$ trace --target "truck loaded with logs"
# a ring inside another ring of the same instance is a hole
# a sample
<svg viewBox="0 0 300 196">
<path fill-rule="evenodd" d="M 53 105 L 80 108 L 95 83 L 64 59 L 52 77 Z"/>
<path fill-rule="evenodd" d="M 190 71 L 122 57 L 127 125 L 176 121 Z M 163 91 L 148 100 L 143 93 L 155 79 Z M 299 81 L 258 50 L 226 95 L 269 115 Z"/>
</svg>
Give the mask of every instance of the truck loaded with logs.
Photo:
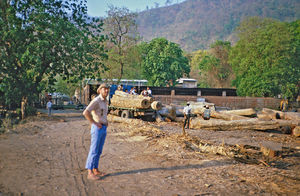
<svg viewBox="0 0 300 196">
<path fill-rule="evenodd" d="M 162 106 L 161 102 L 157 101 L 154 101 L 153 97 L 146 96 L 140 95 L 129 94 L 125 92 L 118 90 L 117 89 L 109 102 L 109 111 L 112 113 L 116 114 L 121 117 L 126 118 L 141 118 L 147 120 L 151 120 L 155 119 L 156 111 L 161 110 Z"/>
</svg>

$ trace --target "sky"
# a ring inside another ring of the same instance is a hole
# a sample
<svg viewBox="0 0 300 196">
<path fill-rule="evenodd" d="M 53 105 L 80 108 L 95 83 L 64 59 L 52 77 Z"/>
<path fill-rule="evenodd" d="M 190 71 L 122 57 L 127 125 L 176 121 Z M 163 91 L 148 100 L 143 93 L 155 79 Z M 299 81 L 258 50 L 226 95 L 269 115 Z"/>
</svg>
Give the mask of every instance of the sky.
<svg viewBox="0 0 300 196">
<path fill-rule="evenodd" d="M 103 17 L 107 16 L 106 12 L 108 9 L 108 5 L 113 5 L 117 7 L 127 7 L 130 11 L 134 11 L 133 12 L 146 10 L 147 5 L 149 8 L 155 8 L 158 2 L 159 6 L 159 7 L 163 7 L 167 1 L 167 0 L 91 0 L 87 0 L 88 13 L 90 16 L 94 16 Z M 186 0 L 168 0 L 170 2 L 173 4 L 178 3 L 185 1 Z"/>
</svg>

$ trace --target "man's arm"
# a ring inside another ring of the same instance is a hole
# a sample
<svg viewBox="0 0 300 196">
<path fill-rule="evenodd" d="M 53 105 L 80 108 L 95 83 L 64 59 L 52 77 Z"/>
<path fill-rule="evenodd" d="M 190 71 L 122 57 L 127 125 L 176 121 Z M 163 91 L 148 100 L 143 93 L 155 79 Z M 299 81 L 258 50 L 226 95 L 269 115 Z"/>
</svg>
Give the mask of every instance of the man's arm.
<svg viewBox="0 0 300 196">
<path fill-rule="evenodd" d="M 83 114 L 86 119 L 92 124 L 95 124 L 97 127 L 102 128 L 102 124 L 100 123 L 95 122 L 92 117 L 91 112 L 87 110 L 84 110 Z"/>
</svg>

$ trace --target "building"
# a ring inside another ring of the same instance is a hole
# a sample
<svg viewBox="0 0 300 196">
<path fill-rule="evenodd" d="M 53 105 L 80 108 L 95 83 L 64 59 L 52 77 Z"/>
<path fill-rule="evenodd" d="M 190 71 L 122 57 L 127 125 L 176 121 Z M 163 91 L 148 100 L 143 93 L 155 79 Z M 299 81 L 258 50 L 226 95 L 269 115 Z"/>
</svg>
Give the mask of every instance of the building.
<svg viewBox="0 0 300 196">
<path fill-rule="evenodd" d="M 188 88 L 197 88 L 197 81 L 196 79 L 188 78 L 181 78 L 177 80 L 178 84 L 176 85 L 177 87 Z"/>
</svg>

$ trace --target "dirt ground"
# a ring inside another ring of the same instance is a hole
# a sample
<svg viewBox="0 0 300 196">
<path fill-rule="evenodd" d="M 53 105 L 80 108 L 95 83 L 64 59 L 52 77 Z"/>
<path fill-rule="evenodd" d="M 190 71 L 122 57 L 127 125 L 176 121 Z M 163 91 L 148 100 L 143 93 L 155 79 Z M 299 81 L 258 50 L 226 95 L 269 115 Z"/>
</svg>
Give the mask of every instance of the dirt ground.
<svg viewBox="0 0 300 196">
<path fill-rule="evenodd" d="M 89 148 L 90 140 L 89 125 L 78 110 L 57 112 L 50 118 L 44 114 L 29 119 L 0 136 L 0 196 L 5 195 L 96 195 L 192 195 L 299 195 L 300 189 L 300 140 L 291 136 L 279 132 L 245 131 L 223 131 L 187 130 L 188 135 L 184 137 L 181 134 L 181 124 L 172 122 L 168 123 L 145 122 L 140 120 L 133 120 L 128 123 L 120 121 L 109 115 L 110 122 L 107 132 L 107 137 L 100 163 L 100 169 L 109 174 L 98 181 L 89 181 L 86 177 L 85 163 Z M 204 147 L 232 148 L 237 144 L 251 146 L 253 151 L 263 141 L 275 142 L 281 144 L 284 152 L 280 157 L 272 158 L 251 158 L 251 154 L 244 156 L 231 156 L 217 152 L 203 152 L 203 146 L 200 148 L 199 143 L 208 142 Z"/>
</svg>

